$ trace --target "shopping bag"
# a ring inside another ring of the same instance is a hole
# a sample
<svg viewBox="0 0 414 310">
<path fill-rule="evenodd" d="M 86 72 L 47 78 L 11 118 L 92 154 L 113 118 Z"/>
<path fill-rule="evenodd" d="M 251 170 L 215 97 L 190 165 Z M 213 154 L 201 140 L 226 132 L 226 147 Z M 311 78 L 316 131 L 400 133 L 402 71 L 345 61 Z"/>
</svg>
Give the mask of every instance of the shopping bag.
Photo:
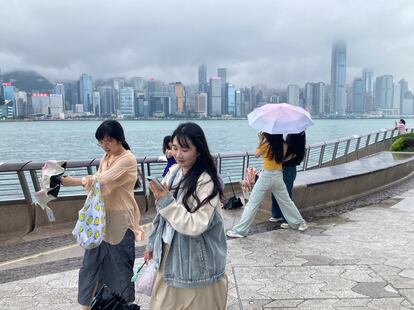
<svg viewBox="0 0 414 310">
<path fill-rule="evenodd" d="M 222 208 L 225 209 L 234 209 L 239 208 L 243 206 L 243 204 L 240 198 L 235 196 L 233 196 L 227 200 L 224 204 Z"/>
<path fill-rule="evenodd" d="M 99 180 L 97 180 L 88 195 L 83 208 L 79 210 L 77 222 L 72 232 L 76 239 L 79 245 L 86 249 L 91 249 L 96 247 L 103 241 L 105 234 L 105 228 L 106 222 L 104 202 L 101 193 Z"/>
<path fill-rule="evenodd" d="M 141 293 L 147 295 L 147 296 L 151 296 L 153 288 L 157 273 L 157 269 L 156 269 L 154 264 L 150 262 L 148 262 L 146 266 L 140 268 L 137 272 L 134 278 L 135 282 L 135 290 L 137 293 Z"/>
<path fill-rule="evenodd" d="M 229 177 L 231 188 L 232 188 L 233 196 L 228 199 L 223 205 L 222 208 L 225 209 L 234 209 L 239 208 L 243 206 L 243 204 L 240 198 L 236 196 L 233 185 L 230 175 L 227 177 Z"/>
<path fill-rule="evenodd" d="M 258 178 L 258 176 L 254 167 L 248 167 L 246 170 L 244 179 L 241 184 L 242 188 L 243 196 L 246 200 L 248 200 L 253 187 Z"/>
</svg>

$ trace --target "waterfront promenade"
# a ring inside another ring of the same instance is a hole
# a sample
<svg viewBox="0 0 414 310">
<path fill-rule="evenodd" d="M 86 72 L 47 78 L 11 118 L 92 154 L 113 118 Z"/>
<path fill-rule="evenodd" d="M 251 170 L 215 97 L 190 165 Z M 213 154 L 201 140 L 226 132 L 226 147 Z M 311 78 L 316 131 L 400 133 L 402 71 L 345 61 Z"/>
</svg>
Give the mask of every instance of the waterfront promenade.
<svg viewBox="0 0 414 310">
<path fill-rule="evenodd" d="M 304 233 L 279 229 L 278 225 L 266 221 L 269 216 L 266 210 L 261 210 L 251 233 L 247 238 L 228 240 L 227 272 L 230 280 L 228 300 L 228 309 L 404 309 L 414 309 L 414 176 L 398 185 L 367 198 L 349 203 L 329 213 L 314 214 L 308 218 L 310 229 Z M 9 252 L 0 251 L 3 260 L 0 264 L 0 309 L 76 309 L 77 275 L 82 250 L 63 236 L 48 239 L 59 243 L 60 248 L 44 251 L 45 255 L 27 255 L 34 253 L 30 246 L 8 246 Z M 239 217 L 240 211 L 225 211 L 226 228 L 230 228 Z M 137 303 L 147 310 L 149 298 L 137 295 Z M 137 244 L 138 263 L 142 261 L 142 244 Z M 48 243 L 44 241 L 36 246 L 47 249 Z M 352 209 L 363 204 L 368 204 L 362 208 Z M 31 256 L 26 261 L 25 256 Z"/>
</svg>

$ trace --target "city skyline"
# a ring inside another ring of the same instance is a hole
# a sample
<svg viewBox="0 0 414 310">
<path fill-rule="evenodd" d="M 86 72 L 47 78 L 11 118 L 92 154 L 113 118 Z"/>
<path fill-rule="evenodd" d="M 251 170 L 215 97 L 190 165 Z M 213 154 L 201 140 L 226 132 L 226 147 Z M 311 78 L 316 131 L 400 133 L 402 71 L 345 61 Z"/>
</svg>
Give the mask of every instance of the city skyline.
<svg viewBox="0 0 414 310">
<path fill-rule="evenodd" d="M 352 84 L 353 79 L 361 76 L 362 69 L 370 68 L 375 76 L 388 74 L 414 81 L 414 60 L 411 56 L 414 45 L 411 30 L 414 26 L 414 2 L 401 0 L 392 2 L 386 1 L 297 1 L 293 4 L 280 1 L 263 1 L 240 4 L 233 1 L 201 3 L 182 1 L 161 1 L 141 2 L 136 5 L 131 1 L 125 1 L 112 5 L 95 1 L 72 1 L 63 5 L 48 1 L 38 3 L 23 1 L 7 2 L 7 9 L 0 12 L 1 23 L 0 28 L 3 34 L 0 56 L 0 67 L 3 72 L 18 70 L 33 70 L 53 81 L 76 80 L 81 73 L 87 73 L 97 79 L 121 76 L 128 78 L 139 76 L 168 81 L 180 81 L 185 84 L 197 84 L 197 77 L 195 72 L 200 64 L 205 63 L 208 69 L 207 79 L 216 74 L 216 68 L 227 67 L 227 80 L 239 87 L 264 83 L 271 87 L 284 87 L 289 84 L 303 85 L 307 82 L 330 82 L 330 59 L 332 42 L 342 40 L 347 42 L 347 84 Z M 74 15 L 77 22 L 73 23 Z"/>
</svg>

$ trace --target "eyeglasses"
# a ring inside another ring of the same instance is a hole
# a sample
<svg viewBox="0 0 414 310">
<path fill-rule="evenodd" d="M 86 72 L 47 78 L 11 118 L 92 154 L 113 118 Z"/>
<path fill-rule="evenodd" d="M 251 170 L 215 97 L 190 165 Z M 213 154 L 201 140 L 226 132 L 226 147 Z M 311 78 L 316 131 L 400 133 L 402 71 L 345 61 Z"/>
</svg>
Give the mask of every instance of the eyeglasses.
<svg viewBox="0 0 414 310">
<path fill-rule="evenodd" d="M 106 145 L 108 146 L 112 146 L 114 142 L 115 141 L 107 140 L 105 141 L 103 140 L 99 141 L 98 140 L 97 146 L 102 147 Z"/>
</svg>

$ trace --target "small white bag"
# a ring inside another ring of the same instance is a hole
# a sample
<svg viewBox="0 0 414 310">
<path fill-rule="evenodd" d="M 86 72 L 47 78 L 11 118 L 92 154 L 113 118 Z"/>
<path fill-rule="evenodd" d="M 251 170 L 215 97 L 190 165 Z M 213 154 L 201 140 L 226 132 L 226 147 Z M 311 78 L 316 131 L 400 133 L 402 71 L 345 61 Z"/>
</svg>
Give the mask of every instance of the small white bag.
<svg viewBox="0 0 414 310">
<path fill-rule="evenodd" d="M 154 264 L 150 262 L 148 262 L 146 266 L 142 268 L 143 269 L 139 271 L 135 281 L 135 290 L 137 293 L 141 293 L 147 295 L 147 296 L 151 296 L 153 288 L 157 273 L 157 269 L 156 269 Z"/>
<path fill-rule="evenodd" d="M 105 236 L 106 220 L 104 203 L 100 188 L 100 184 L 97 180 L 88 196 L 82 209 L 79 210 L 77 223 L 72 233 L 76 238 L 79 245 L 86 249 L 91 249 L 97 247 L 101 243 Z"/>
</svg>

